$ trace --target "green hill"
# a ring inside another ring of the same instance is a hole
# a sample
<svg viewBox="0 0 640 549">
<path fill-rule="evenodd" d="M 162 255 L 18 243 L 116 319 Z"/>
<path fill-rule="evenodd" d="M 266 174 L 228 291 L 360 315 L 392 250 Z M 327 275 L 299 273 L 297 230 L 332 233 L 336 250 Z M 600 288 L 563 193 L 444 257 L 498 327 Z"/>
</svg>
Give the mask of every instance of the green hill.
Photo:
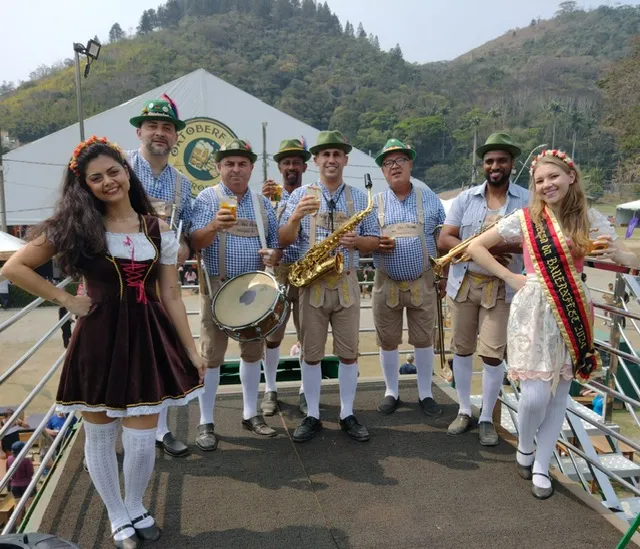
<svg viewBox="0 0 640 549">
<path fill-rule="evenodd" d="M 640 8 L 627 6 L 561 13 L 549 21 L 530 22 L 452 61 L 422 65 L 406 63 L 398 46 L 387 53 L 379 49 L 377 38 L 349 23 L 343 27 L 327 5 L 309 0 L 170 0 L 156 9 L 143 12 L 136 37 L 122 37 L 115 31 L 83 85 L 86 116 L 103 111 L 145 91 L 201 67 L 271 105 L 321 129 L 331 127 L 340 129 L 362 150 L 376 152 L 391 134 L 409 141 L 419 150 L 415 173 L 438 190 L 458 186 L 471 178 L 470 155 L 475 132 L 480 142 L 492 131 L 505 128 L 528 150 L 543 142 L 551 143 L 555 127 L 555 146 L 575 151 L 578 162 L 607 181 L 618 152 L 610 119 L 604 119 L 604 95 L 598 84 L 611 63 L 632 54 L 631 38 L 640 33 Z M 0 127 L 27 143 L 76 121 L 73 68 L 41 68 L 43 76 L 22 84 L 15 91 L 6 85 L 0 99 Z"/>
</svg>

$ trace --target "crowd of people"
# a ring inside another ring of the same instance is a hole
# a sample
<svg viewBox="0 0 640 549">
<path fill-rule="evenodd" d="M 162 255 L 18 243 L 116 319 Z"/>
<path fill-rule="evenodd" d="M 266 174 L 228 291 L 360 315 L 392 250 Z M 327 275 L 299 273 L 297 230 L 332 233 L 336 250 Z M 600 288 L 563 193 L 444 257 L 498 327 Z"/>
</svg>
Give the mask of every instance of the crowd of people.
<svg viewBox="0 0 640 549">
<path fill-rule="evenodd" d="M 261 195 L 248 189 L 257 156 L 246 139 L 232 139 L 214 153 L 221 182 L 200 192 L 192 205 L 190 182 L 167 159 L 184 124 L 173 101 L 167 96 L 147 101 L 139 116 L 130 119 L 140 141 L 139 150 L 123 151 L 105 138 L 89 138 L 73 150 L 54 215 L 35 231 L 34 238 L 5 265 L 1 274 L 25 290 L 54 302 L 78 317 L 68 348 L 56 400 L 62 414 L 80 410 L 84 418 L 86 462 L 90 476 L 107 509 L 115 547 L 131 549 L 162 534 L 142 500 L 155 463 L 154 444 L 175 458 L 186 455 L 190 448 L 168 429 L 167 410 L 198 398 L 200 414 L 195 444 L 201 451 L 216 451 L 215 403 L 229 336 L 215 319 L 211 303 L 227 280 L 269 268 L 287 289 L 286 321 L 262 339 L 240 342 L 240 375 L 243 403 L 240 426 L 259 437 L 274 437 L 278 433 L 265 419 L 278 411 L 277 373 L 287 316 L 292 315 L 299 343 L 301 378 L 299 406 L 303 419 L 291 435 L 296 444 L 312 440 L 320 430 L 321 367 L 330 326 L 333 334 L 333 353 L 339 360 L 340 429 L 355 442 L 368 442 L 372 436 L 355 414 L 361 296 L 370 295 L 385 391 L 376 410 L 391 415 L 400 405 L 399 374 L 415 370 L 420 414 L 435 419 L 444 411 L 432 392 L 436 303 L 446 295 L 451 312 L 453 364 L 460 410 L 446 433 L 457 438 L 478 424 L 478 443 L 489 447 L 499 442 L 491 416 L 502 384 L 508 347 L 508 373 L 521 384 L 517 470 L 531 482 L 533 495 L 543 500 L 553 494 L 548 465 L 562 422 L 571 379 L 586 379 L 597 369 L 588 292 L 580 277 L 587 253 L 622 264 L 637 265 L 639 260 L 618 239 L 605 218 L 587 207 L 579 169 L 563 151 L 545 150 L 531 162 L 529 191 L 513 183 L 510 177 L 521 149 L 506 133 L 494 133 L 478 150 L 486 181 L 459 194 L 447 216 L 438 197 L 427 187 L 418 187 L 410 181 L 415 149 L 398 139 L 390 139 L 375 158 L 389 187 L 369 202 L 366 193 L 342 179 L 352 147 L 340 131 L 322 131 L 309 149 L 303 139 L 285 138 L 274 156 L 282 179 L 265 181 Z M 183 306 L 178 269 L 194 250 L 202 255 L 200 349 L 194 343 Z M 344 267 L 299 285 L 287 284 L 294 265 L 329 242 L 329 255 L 340 251 Z M 33 269 L 56 256 L 65 275 L 85 277 L 87 291 L 74 297 L 41 278 Z M 467 248 L 471 260 L 452 264 L 445 279 L 436 279 L 429 258 L 450 251 L 472 235 L 478 235 Z M 483 360 L 482 411 L 478 421 L 472 414 L 470 399 L 473 354 Z M 115 444 L 121 425 L 124 450 L 124 499 L 119 488 Z M 401 368 L 399 354 L 405 313 L 412 356 Z M 315 185 L 302 185 L 302 178 L 311 159 L 320 174 Z M 372 253 L 374 268 L 358 272 L 359 257 Z M 266 388 L 259 403 L 261 368 Z M 180 219 L 184 232 L 175 234 Z"/>
</svg>

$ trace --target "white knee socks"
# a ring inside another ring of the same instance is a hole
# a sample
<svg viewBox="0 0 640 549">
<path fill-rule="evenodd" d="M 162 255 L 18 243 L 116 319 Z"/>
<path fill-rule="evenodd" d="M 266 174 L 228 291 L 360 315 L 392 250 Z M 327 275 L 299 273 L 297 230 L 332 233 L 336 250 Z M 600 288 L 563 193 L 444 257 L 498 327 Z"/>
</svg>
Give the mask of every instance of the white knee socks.
<svg viewBox="0 0 640 549">
<path fill-rule="evenodd" d="M 305 396 L 308 408 L 308 416 L 320 419 L 319 405 L 322 377 L 321 364 L 310 366 L 304 360 L 301 362 L 302 372 L 302 378 L 305 390 Z"/>
<path fill-rule="evenodd" d="M 453 362 L 453 370 L 457 394 L 459 401 L 459 414 L 466 414 L 471 416 L 471 402 L 470 402 L 473 361 L 473 355 L 463 357 L 454 353 Z"/>
<path fill-rule="evenodd" d="M 431 386 L 432 382 L 434 357 L 434 351 L 433 346 L 426 348 L 415 348 L 415 363 L 417 374 L 417 380 L 419 396 L 419 401 L 429 397 L 432 397 L 432 390 Z"/>
<path fill-rule="evenodd" d="M 479 422 L 493 422 L 492 417 L 493 411 L 499 395 L 504 377 L 504 361 L 499 366 L 492 366 L 485 363 L 483 369 L 482 389 L 483 393 L 482 398 L 482 410 Z"/>
<path fill-rule="evenodd" d="M 125 485 L 125 498 L 124 503 L 129 515 L 132 520 L 148 512 L 143 505 L 143 497 L 155 465 L 155 429 L 141 430 L 123 427 L 122 439 L 124 450 L 124 461 L 123 466 Z M 144 528 L 154 525 L 154 518 L 150 516 L 136 523 L 136 528 Z"/>
<path fill-rule="evenodd" d="M 517 461 L 522 465 L 531 465 L 534 460 L 534 455 L 521 455 L 523 454 L 531 454 L 534 450 L 534 440 L 540 426 L 544 418 L 551 395 L 551 383 L 543 380 L 521 380 L 520 384 L 521 392 L 521 397 L 519 402 L 518 417 L 518 448 Z"/>
<path fill-rule="evenodd" d="M 556 394 L 551 397 L 547 406 L 544 419 L 538 430 L 537 437 L 537 448 L 533 468 L 533 472 L 548 475 L 549 465 L 556 443 L 561 431 L 565 416 L 567 405 L 567 397 L 571 385 L 571 381 L 561 380 L 556 389 Z M 540 487 L 545 488 L 550 486 L 550 480 L 540 475 L 534 475 L 532 480 L 535 485 Z M 547 382 L 549 385 L 549 392 L 551 383 Z"/>
<path fill-rule="evenodd" d="M 280 353 L 280 347 L 274 348 L 267 348 L 265 350 L 265 356 L 263 362 L 263 368 L 265 380 L 265 392 L 277 392 L 276 383 L 277 371 L 279 363 Z"/>
<path fill-rule="evenodd" d="M 85 456 L 89 474 L 97 491 L 105 505 L 113 531 L 130 522 L 130 518 L 121 495 L 115 445 L 120 423 L 116 421 L 106 424 L 95 424 L 83 421 L 85 433 Z M 135 531 L 131 528 L 127 528 L 115 535 L 115 540 L 122 540 L 132 536 Z M 151 434 L 155 439 L 155 428 Z"/>
<path fill-rule="evenodd" d="M 389 351 L 384 350 L 380 347 L 380 360 L 386 387 L 385 396 L 391 396 L 397 399 L 398 397 L 399 371 L 399 353 L 397 349 Z"/>
<path fill-rule="evenodd" d="M 358 366 L 357 362 L 353 364 L 345 364 L 341 362 L 339 364 L 339 386 L 341 406 L 340 415 L 340 419 L 343 419 L 353 414 L 353 405 L 355 398 L 358 379 Z"/>
<path fill-rule="evenodd" d="M 214 418 L 214 412 L 216 396 L 220 378 L 220 367 L 216 368 L 207 368 L 205 375 L 204 384 L 205 390 L 198 396 L 200 411 L 200 425 L 210 423 L 215 423 Z"/>
<path fill-rule="evenodd" d="M 159 412 L 158 417 L 158 421 L 156 431 L 156 440 L 161 442 L 163 438 L 166 434 L 170 432 L 168 425 L 168 408 L 164 408 Z"/>
<path fill-rule="evenodd" d="M 247 420 L 257 415 L 257 403 L 260 378 L 260 361 L 250 363 L 241 359 L 239 372 L 242 386 L 243 398 L 243 419 Z"/>
</svg>

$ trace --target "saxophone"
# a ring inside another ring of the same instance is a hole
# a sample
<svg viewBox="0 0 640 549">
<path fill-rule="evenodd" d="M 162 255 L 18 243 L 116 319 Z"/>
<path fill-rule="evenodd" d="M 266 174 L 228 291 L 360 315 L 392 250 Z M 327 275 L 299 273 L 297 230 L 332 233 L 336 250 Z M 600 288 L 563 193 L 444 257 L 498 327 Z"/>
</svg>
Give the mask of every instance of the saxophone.
<svg viewBox="0 0 640 549">
<path fill-rule="evenodd" d="M 296 287 L 305 287 L 332 272 L 339 274 L 343 273 L 344 263 L 343 254 L 330 255 L 339 245 L 340 238 L 346 233 L 355 229 L 360 222 L 373 210 L 372 183 L 370 175 L 365 173 L 365 184 L 368 194 L 368 200 L 367 207 L 350 218 L 343 226 L 336 230 L 326 238 L 309 249 L 303 258 L 294 263 L 289 270 L 288 279 L 289 283 Z"/>
</svg>

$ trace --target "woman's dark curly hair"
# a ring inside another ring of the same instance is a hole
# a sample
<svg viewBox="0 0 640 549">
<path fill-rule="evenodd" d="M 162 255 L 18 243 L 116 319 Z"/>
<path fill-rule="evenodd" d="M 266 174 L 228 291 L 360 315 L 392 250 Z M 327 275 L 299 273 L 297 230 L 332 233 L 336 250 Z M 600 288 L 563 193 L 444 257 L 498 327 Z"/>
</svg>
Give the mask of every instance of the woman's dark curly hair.
<svg viewBox="0 0 640 549">
<path fill-rule="evenodd" d="M 56 258 L 62 271 L 68 276 L 80 276 L 86 273 L 88 262 L 100 255 L 107 253 L 106 232 L 103 219 L 105 204 L 95 197 L 86 182 L 85 177 L 88 163 L 100 156 L 107 156 L 115 160 L 128 170 L 130 183 L 129 196 L 133 210 L 142 215 L 156 215 L 140 181 L 124 157 L 120 150 L 106 143 L 95 142 L 79 150 L 74 168 L 67 167 L 63 181 L 61 196 L 56 205 L 53 216 L 46 220 L 33 231 L 31 239 L 43 235 L 52 243 L 56 251 Z"/>
</svg>

